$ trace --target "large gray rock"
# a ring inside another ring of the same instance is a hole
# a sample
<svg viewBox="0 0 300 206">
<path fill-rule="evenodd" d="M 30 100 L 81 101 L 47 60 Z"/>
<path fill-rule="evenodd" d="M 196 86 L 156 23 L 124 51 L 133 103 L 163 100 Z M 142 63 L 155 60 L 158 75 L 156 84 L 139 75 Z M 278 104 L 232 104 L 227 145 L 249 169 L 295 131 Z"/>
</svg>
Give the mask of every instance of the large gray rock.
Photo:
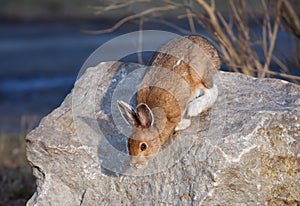
<svg viewBox="0 0 300 206">
<path fill-rule="evenodd" d="M 135 170 L 130 167 L 126 146 L 126 137 L 130 133 L 130 129 L 121 118 L 116 108 L 116 99 L 130 99 L 146 68 L 136 65 L 122 65 L 121 69 L 109 62 L 88 69 L 76 83 L 72 91 L 60 106 L 42 120 L 39 126 L 27 136 L 27 156 L 37 180 L 37 190 L 26 205 L 200 205 L 300 205 L 300 86 L 275 79 L 258 79 L 239 74 L 221 72 L 217 79 L 219 90 L 219 98 L 214 107 L 207 113 L 194 119 L 191 127 L 184 131 L 177 133 L 157 158 L 150 162 L 146 168 Z"/>
</svg>

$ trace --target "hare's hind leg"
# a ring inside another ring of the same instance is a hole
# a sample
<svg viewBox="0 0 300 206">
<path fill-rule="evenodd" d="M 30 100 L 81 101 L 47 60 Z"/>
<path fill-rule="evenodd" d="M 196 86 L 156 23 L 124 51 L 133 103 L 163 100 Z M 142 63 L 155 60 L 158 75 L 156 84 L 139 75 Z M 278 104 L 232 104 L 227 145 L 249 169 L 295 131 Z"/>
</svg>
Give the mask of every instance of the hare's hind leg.
<svg viewBox="0 0 300 206">
<path fill-rule="evenodd" d="M 191 117 L 195 117 L 211 108 L 217 99 L 218 95 L 218 90 L 216 85 L 213 85 L 213 87 L 209 89 L 203 89 L 203 90 L 199 88 L 199 91 L 197 95 L 202 95 L 196 97 L 191 101 L 188 104 L 185 111 L 183 112 L 181 121 L 178 124 L 175 129 L 175 131 L 183 130 L 187 128 L 191 125 Z"/>
<path fill-rule="evenodd" d="M 193 117 L 198 115 L 206 111 L 210 108 L 212 107 L 212 106 L 215 102 L 218 96 L 218 90 L 216 85 L 213 85 L 213 87 L 208 89 L 204 89 L 204 94 L 201 96 L 197 97 L 190 102 L 187 107 L 186 114 L 187 117 Z"/>
</svg>

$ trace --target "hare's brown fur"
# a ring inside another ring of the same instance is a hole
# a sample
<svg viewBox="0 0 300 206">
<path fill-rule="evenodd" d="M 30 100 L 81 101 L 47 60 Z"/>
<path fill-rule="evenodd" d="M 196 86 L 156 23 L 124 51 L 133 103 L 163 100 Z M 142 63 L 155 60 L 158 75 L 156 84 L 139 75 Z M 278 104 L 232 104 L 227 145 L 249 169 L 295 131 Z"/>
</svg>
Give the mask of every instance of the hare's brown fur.
<svg viewBox="0 0 300 206">
<path fill-rule="evenodd" d="M 146 103 L 150 109 L 157 107 L 160 107 L 166 113 L 167 122 L 159 137 L 162 145 L 181 119 L 182 109 L 186 107 L 191 95 L 199 89 L 211 88 L 213 84 L 212 80 L 212 76 L 216 73 L 220 66 L 220 62 L 218 54 L 216 50 L 208 40 L 199 36 L 189 36 L 173 40 L 160 49 L 159 53 L 153 58 L 152 66 L 157 66 L 161 68 L 166 68 L 180 76 L 189 86 L 190 92 L 186 89 L 182 88 L 172 92 L 166 90 L 155 86 L 146 87 L 140 90 L 139 91 L 137 97 L 137 104 L 142 103 Z M 157 73 L 152 76 L 150 81 L 164 81 L 168 84 L 173 81 L 172 77 L 168 76 L 168 72 L 164 77 Z M 174 66 L 183 55 L 187 60 L 192 61 L 196 58 L 196 63 L 192 68 L 189 64 L 189 62 L 182 60 L 175 68 Z M 205 56 L 199 57 L 200 53 L 194 53 L 193 49 L 198 49 Z M 150 69 L 148 75 L 147 73 L 143 81 L 149 81 L 147 77 L 152 69 Z M 177 98 L 174 97 L 172 93 L 176 93 Z M 192 48 L 198 45 L 200 48 Z"/>
<path fill-rule="evenodd" d="M 189 36 L 178 38 L 171 41 L 161 48 L 158 53 L 153 59 L 152 66 L 145 75 L 140 85 L 137 95 L 137 107 L 135 110 L 125 102 L 119 101 L 119 108 L 125 120 L 129 120 L 129 122 L 133 127 L 131 136 L 128 142 L 129 153 L 131 156 L 131 162 L 136 165 L 144 165 L 153 155 L 157 154 L 172 132 L 176 129 L 178 130 L 186 128 L 190 123 L 189 117 L 197 115 L 212 105 L 216 98 L 217 90 L 213 82 L 213 78 L 220 66 L 220 62 L 218 54 L 216 50 L 208 40 L 199 36 Z M 212 95 L 208 96 L 203 95 L 204 100 L 199 98 L 201 89 Z M 211 96 L 216 97 L 210 99 Z M 184 117 L 187 113 L 187 118 Z"/>
</svg>

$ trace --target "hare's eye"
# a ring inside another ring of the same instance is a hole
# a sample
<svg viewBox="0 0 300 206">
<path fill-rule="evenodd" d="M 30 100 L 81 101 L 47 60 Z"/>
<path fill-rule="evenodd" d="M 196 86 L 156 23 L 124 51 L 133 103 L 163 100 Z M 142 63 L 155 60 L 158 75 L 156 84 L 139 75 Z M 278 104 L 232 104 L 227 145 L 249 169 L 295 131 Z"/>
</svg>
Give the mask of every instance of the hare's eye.
<svg viewBox="0 0 300 206">
<path fill-rule="evenodd" d="M 147 148 L 147 144 L 145 143 L 141 143 L 140 146 L 141 151 L 145 151 Z"/>
</svg>

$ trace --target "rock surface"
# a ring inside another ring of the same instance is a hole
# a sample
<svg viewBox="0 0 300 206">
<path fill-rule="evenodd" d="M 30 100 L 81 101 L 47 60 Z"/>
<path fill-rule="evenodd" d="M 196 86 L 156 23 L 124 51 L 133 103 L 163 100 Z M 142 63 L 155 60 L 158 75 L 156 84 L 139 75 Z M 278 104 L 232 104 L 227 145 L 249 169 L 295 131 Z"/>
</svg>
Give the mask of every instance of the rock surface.
<svg viewBox="0 0 300 206">
<path fill-rule="evenodd" d="M 130 169 L 126 146 L 126 137 L 130 131 L 118 113 L 116 106 L 116 99 L 131 99 L 146 68 L 136 65 L 121 65 L 121 69 L 110 61 L 88 69 L 75 84 L 71 94 L 67 96 L 61 106 L 43 119 L 38 127 L 27 135 L 27 157 L 33 168 L 33 172 L 37 179 L 37 190 L 26 205 L 200 205 L 300 205 L 300 86 L 275 79 L 257 79 L 240 74 L 221 72 L 218 78 L 219 97 L 214 107 L 206 113 L 192 120 L 192 126 L 186 130 L 176 134 L 168 146 L 145 168 L 138 170 Z"/>
</svg>

